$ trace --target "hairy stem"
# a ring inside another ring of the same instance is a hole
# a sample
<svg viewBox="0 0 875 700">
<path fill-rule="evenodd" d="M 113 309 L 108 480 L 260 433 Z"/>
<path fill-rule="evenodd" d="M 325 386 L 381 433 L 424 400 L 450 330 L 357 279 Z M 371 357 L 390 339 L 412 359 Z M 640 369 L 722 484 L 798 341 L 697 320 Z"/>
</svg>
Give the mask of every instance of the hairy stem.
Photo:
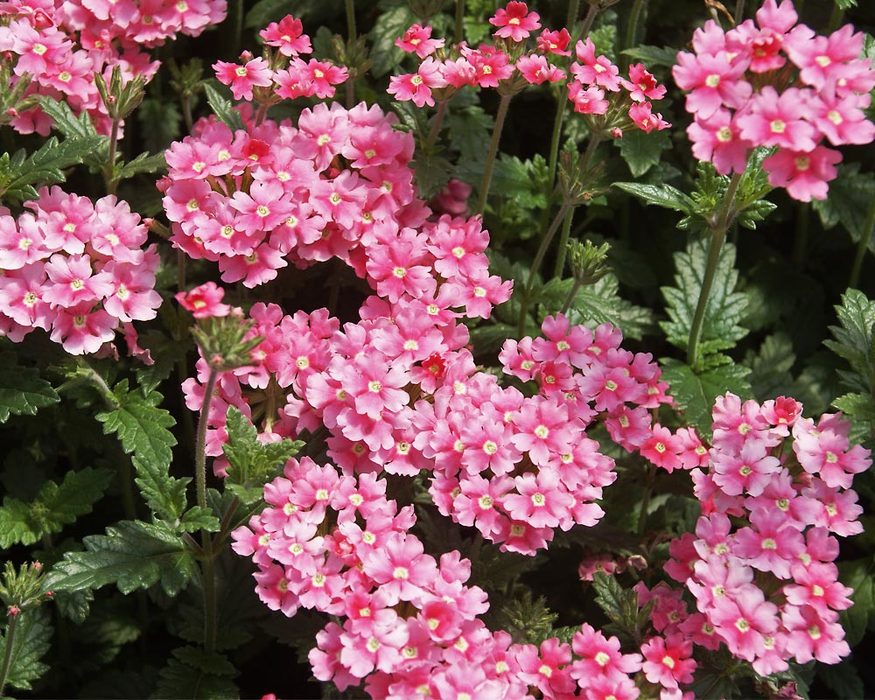
<svg viewBox="0 0 875 700">
<path fill-rule="evenodd" d="M 583 284 L 581 280 L 575 279 L 575 280 L 566 298 L 560 311 L 561 314 L 566 314 L 578 292 Z"/>
<path fill-rule="evenodd" d="M 850 277 L 848 283 L 848 287 L 856 287 L 859 282 L 863 264 L 869 243 L 872 237 L 873 229 L 875 229 L 875 198 L 870 204 L 860 240 L 858 243 Z"/>
<path fill-rule="evenodd" d="M 734 20 L 736 25 L 740 23 L 744 15 L 746 0 L 737 0 L 736 5 L 734 16 Z"/>
<path fill-rule="evenodd" d="M 13 651 L 14 647 L 16 629 L 20 613 L 15 615 L 10 615 L 5 637 L 5 650 L 2 667 L 0 670 L 0 697 L 2 697 L 11 669 Z"/>
<path fill-rule="evenodd" d="M 214 554 L 210 533 L 205 530 L 201 534 L 201 543 L 204 554 L 201 564 L 204 613 L 204 648 L 210 652 L 215 650 L 217 627 L 216 588 Z M 206 465 L 205 444 L 209 412 L 219 371 L 211 367 L 204 393 L 203 401 L 198 421 L 195 450 L 195 473 L 198 507 L 207 508 L 206 489 Z"/>
<path fill-rule="evenodd" d="M 186 132 L 190 134 L 193 127 L 193 119 L 191 105 L 191 98 L 189 94 L 185 93 L 180 97 L 184 123 L 186 127 Z"/>
<path fill-rule="evenodd" d="M 432 124 L 428 134 L 426 142 L 427 150 L 431 150 L 434 146 L 436 142 L 442 126 L 449 102 L 449 98 L 438 102 L 437 110 L 433 118 Z"/>
<path fill-rule="evenodd" d="M 357 40 L 357 29 L 355 11 L 355 0 L 345 0 L 345 9 L 347 25 L 347 47 Z M 351 71 L 350 76 L 345 85 L 345 95 L 348 108 L 353 108 L 355 100 L 355 71 Z"/>
<path fill-rule="evenodd" d="M 454 39 L 457 44 L 463 41 L 464 35 L 465 0 L 456 0 L 455 24 L 454 31 Z"/>
<path fill-rule="evenodd" d="M 500 101 L 497 113 L 490 143 L 484 167 L 483 175 L 480 186 L 478 203 L 475 212 L 482 214 L 485 209 L 491 183 L 495 161 L 497 156 L 499 144 L 512 95 L 503 95 Z"/>
<path fill-rule="evenodd" d="M 687 349 L 687 358 L 689 366 L 696 366 L 698 359 L 698 350 L 706 309 L 717 268 L 721 251 L 730 225 L 734 217 L 733 206 L 742 175 L 737 172 L 732 178 L 725 194 L 723 202 L 710 227 L 711 233 L 705 272 L 690 332 Z"/>
<path fill-rule="evenodd" d="M 518 324 L 518 334 L 521 338 L 524 333 L 526 320 L 531 293 L 533 289 L 537 273 L 555 234 L 572 205 L 566 200 L 560 208 L 543 237 L 530 270 L 520 303 L 520 308 Z"/>
<path fill-rule="evenodd" d="M 116 192 L 118 181 L 115 176 L 115 166 L 117 154 L 119 125 L 120 120 L 116 117 L 112 122 L 109 142 L 107 162 L 104 171 L 104 177 L 106 189 L 108 194 L 114 195 Z"/>
<path fill-rule="evenodd" d="M 648 516 L 648 511 L 653 489 L 656 473 L 655 466 L 648 465 L 644 492 L 639 513 L 638 526 L 638 533 L 639 537 L 645 535 Z"/>
<path fill-rule="evenodd" d="M 572 209 L 566 213 L 561 230 L 553 276 L 561 278 L 564 270 L 567 252 L 568 243 L 573 220 L 574 210 Z"/>
<path fill-rule="evenodd" d="M 638 32 L 638 28 L 642 12 L 647 0 L 635 0 L 630 13 L 627 24 L 623 47 L 624 50 L 631 48 L 635 45 Z M 629 63 L 629 58 L 624 56 L 621 60 L 625 68 Z"/>
</svg>

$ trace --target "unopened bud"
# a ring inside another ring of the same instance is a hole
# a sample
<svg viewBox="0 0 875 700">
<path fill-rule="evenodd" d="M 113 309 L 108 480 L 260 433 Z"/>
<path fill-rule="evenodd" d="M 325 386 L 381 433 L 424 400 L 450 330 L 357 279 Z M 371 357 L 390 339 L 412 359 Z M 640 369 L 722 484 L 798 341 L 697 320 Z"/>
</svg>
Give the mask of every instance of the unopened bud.
<svg viewBox="0 0 875 700">
<path fill-rule="evenodd" d="M 21 612 L 21 608 L 16 605 L 10 605 L 7 609 L 8 616 L 13 617 L 17 617 Z"/>
</svg>

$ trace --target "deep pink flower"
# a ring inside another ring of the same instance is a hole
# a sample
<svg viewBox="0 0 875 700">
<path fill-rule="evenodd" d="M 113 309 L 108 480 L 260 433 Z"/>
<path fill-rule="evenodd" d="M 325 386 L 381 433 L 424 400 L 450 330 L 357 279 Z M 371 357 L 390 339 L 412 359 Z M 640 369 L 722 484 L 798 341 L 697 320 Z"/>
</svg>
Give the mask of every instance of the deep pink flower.
<svg viewBox="0 0 875 700">
<path fill-rule="evenodd" d="M 218 61 L 213 65 L 217 78 L 221 83 L 230 86 L 234 99 L 252 100 L 254 87 L 266 87 L 272 85 L 272 72 L 267 62 L 262 58 L 255 58 L 241 65 L 222 61 Z"/>
<path fill-rule="evenodd" d="M 842 159 L 842 155 L 839 151 L 822 146 L 818 146 L 810 152 L 801 152 L 781 149 L 763 161 L 763 168 L 768 173 L 769 183 L 773 186 L 786 188 L 791 197 L 800 201 L 826 200 L 828 189 L 827 183 L 835 179 L 839 173 L 835 167 Z"/>
<path fill-rule="evenodd" d="M 496 37 L 508 38 L 515 42 L 520 42 L 527 38 L 531 32 L 535 31 L 541 27 L 539 13 L 529 10 L 525 2 L 513 0 L 504 7 L 497 9 L 495 14 L 489 19 L 489 23 L 499 28 L 495 33 Z"/>
<path fill-rule="evenodd" d="M 422 26 L 418 24 L 414 24 L 407 29 L 401 37 L 395 40 L 395 45 L 408 53 L 415 53 L 420 59 L 424 59 L 434 53 L 438 48 L 442 48 L 445 43 L 445 39 L 431 39 L 433 29 L 430 25 Z"/>
</svg>

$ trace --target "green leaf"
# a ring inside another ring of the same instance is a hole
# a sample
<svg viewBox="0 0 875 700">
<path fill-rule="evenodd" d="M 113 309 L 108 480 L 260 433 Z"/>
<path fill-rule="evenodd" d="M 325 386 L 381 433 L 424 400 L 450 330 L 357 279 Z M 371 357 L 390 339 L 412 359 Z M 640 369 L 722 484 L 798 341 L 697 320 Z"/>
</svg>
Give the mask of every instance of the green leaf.
<svg viewBox="0 0 875 700">
<path fill-rule="evenodd" d="M 654 66 L 672 67 L 676 63 L 678 50 L 670 47 L 661 47 L 646 45 L 642 45 L 635 47 L 623 50 L 622 54 L 629 57 L 633 60 L 643 62 L 650 68 Z"/>
<path fill-rule="evenodd" d="M 149 508 L 163 519 L 174 522 L 182 515 L 186 505 L 185 489 L 190 480 L 170 477 L 169 470 L 175 438 L 169 429 L 176 423 L 168 411 L 158 406 L 164 397 L 154 389 L 145 394 L 137 390 L 129 391 L 127 379 L 114 386 L 113 393 L 118 403 L 115 409 L 98 413 L 95 417 L 104 425 L 104 434 L 117 434 L 125 453 L 132 455 L 132 461 L 137 474 L 135 480 Z"/>
<path fill-rule="evenodd" d="M 838 8 L 838 9 L 843 11 L 851 9 L 857 7 L 858 0 L 835 0 L 835 4 Z"/>
<path fill-rule="evenodd" d="M 417 155 L 413 163 L 414 167 L 416 183 L 423 197 L 427 198 L 435 195 L 446 185 L 451 176 L 453 167 L 449 160 L 435 153 L 429 153 L 422 149 Z"/>
<path fill-rule="evenodd" d="M 852 372 L 841 372 L 844 381 L 851 389 L 865 393 L 871 393 L 875 383 L 875 301 L 869 299 L 861 292 L 850 288 L 843 294 L 841 305 L 835 307 L 840 326 L 829 326 L 834 340 L 827 340 L 823 343 L 837 355 L 848 361 Z"/>
<path fill-rule="evenodd" d="M 519 597 L 513 598 L 504 605 L 498 613 L 496 624 L 511 635 L 516 643 L 539 644 L 549 637 L 553 636 L 553 626 L 559 615 L 549 609 L 543 596 L 534 597 L 529 589 L 523 589 Z"/>
<path fill-rule="evenodd" d="M 48 138 L 38 150 L 28 157 L 22 149 L 12 156 L 4 153 L 0 158 L 0 194 L 7 202 L 18 202 L 38 198 L 36 187 L 62 182 L 66 179 L 64 169 L 81 163 L 101 145 L 103 137 L 97 136 L 67 138 L 60 142 L 54 137 Z"/>
<path fill-rule="evenodd" d="M 485 146 L 488 142 L 494 125 L 494 119 L 478 105 L 470 105 L 458 111 L 451 109 L 446 119 L 446 130 L 450 147 L 459 153 L 460 162 L 484 161 L 486 154 Z"/>
<path fill-rule="evenodd" d="M 31 690 L 33 681 L 38 679 L 49 669 L 40 659 L 50 650 L 52 631 L 50 623 L 50 615 L 44 606 L 19 613 L 11 653 L 11 663 L 9 667 L 8 686 L 21 690 Z M 7 652 L 7 628 L 0 637 L 0 659 L 4 659 Z"/>
<path fill-rule="evenodd" d="M 159 684 L 153 697 L 158 698 L 187 698 L 215 700 L 234 699 L 239 698 L 239 692 L 234 683 L 230 680 L 236 673 L 234 666 L 223 655 L 191 646 L 187 646 L 173 650 L 173 656 L 160 674 Z"/>
<path fill-rule="evenodd" d="M 500 193 L 502 197 L 525 209 L 544 208 L 546 204 L 543 180 L 538 175 L 546 164 L 541 156 L 537 154 L 533 160 L 525 160 L 505 154 L 500 154 L 495 164 L 493 175 L 492 191 Z"/>
<path fill-rule="evenodd" d="M 219 532 L 221 525 L 219 519 L 207 508 L 198 506 L 194 506 L 185 513 L 179 523 L 179 529 L 186 532 L 194 532 L 200 530 L 205 530 L 209 532 Z"/>
<path fill-rule="evenodd" d="M 750 398 L 751 388 L 748 380 L 749 368 L 736 364 L 725 364 L 697 372 L 684 363 L 674 359 L 665 359 L 661 361 L 663 368 L 663 379 L 669 383 L 669 394 L 675 398 L 688 423 L 697 426 L 703 435 L 710 435 L 711 413 L 715 398 L 727 392 L 731 392 L 743 398 Z"/>
<path fill-rule="evenodd" d="M 750 382 L 754 395 L 761 401 L 775 398 L 780 395 L 795 394 L 790 388 L 794 383 L 790 370 L 794 366 L 796 359 L 790 337 L 783 333 L 776 333 L 765 338 L 757 354 L 750 351 L 746 357 L 746 365 L 751 368 Z"/>
<path fill-rule="evenodd" d="M 38 409 L 52 405 L 59 402 L 60 398 L 49 382 L 41 378 L 38 370 L 34 368 L 28 368 L 17 365 L 15 356 L 11 353 L 1 353 L 0 358 L 0 423 L 6 422 L 11 415 L 35 415 Z"/>
<path fill-rule="evenodd" d="M 99 138 L 101 142 L 98 148 L 85 155 L 83 161 L 94 172 L 98 172 L 103 165 L 107 156 L 109 139 L 104 136 L 99 135 L 87 111 L 76 116 L 66 101 L 61 101 L 45 96 L 40 96 L 37 101 L 44 112 L 54 120 L 53 128 L 61 132 L 67 139 L 84 138 Z"/>
<path fill-rule="evenodd" d="M 871 394 L 855 393 L 848 393 L 833 400 L 832 405 L 839 410 L 852 421 L 852 429 L 850 435 L 852 442 L 864 442 L 875 438 L 875 398 Z"/>
<path fill-rule="evenodd" d="M 862 640 L 875 615 L 875 582 L 872 575 L 874 561 L 870 558 L 865 558 L 839 564 L 842 582 L 853 589 L 851 597 L 853 603 L 852 607 L 839 613 L 839 621 L 844 629 L 847 643 L 853 648 Z"/>
<path fill-rule="evenodd" d="M 383 77 L 401 63 L 405 55 L 403 51 L 394 45 L 395 40 L 401 37 L 406 29 L 417 21 L 416 17 L 405 3 L 383 13 L 378 19 L 370 33 L 371 46 L 370 53 L 370 58 L 372 62 L 371 72 L 374 77 Z"/>
<path fill-rule="evenodd" d="M 243 129 L 242 119 L 239 113 L 234 107 L 232 101 L 224 96 L 215 86 L 206 81 L 204 88 L 208 103 L 211 108 L 218 118 L 234 131 Z"/>
<path fill-rule="evenodd" d="M 141 153 L 132 160 L 124 164 L 118 169 L 116 174 L 119 179 L 127 179 L 141 173 L 153 173 L 166 167 L 166 161 L 163 153 L 150 154 L 146 153 Z"/>
<path fill-rule="evenodd" d="M 222 449 L 229 462 L 228 473 L 228 483 L 241 486 L 245 488 L 259 487 L 279 473 L 286 462 L 300 450 L 304 443 L 285 439 L 278 442 L 262 443 L 258 440 L 257 430 L 239 410 L 233 407 L 229 407 L 226 420 L 228 439 Z M 238 495 L 244 503 L 251 502 L 242 497 L 247 492 L 241 491 Z"/>
<path fill-rule="evenodd" d="M 625 134 L 623 138 L 618 141 L 621 155 L 626 162 L 633 176 L 639 177 L 645 174 L 648 170 L 659 162 L 663 151 L 671 148 L 671 143 L 667 134 L 661 131 L 647 134 L 639 130 L 634 130 Z"/>
<path fill-rule="evenodd" d="M 45 482 L 34 500 L 28 504 L 13 498 L 4 498 L 3 505 L 0 509 L 0 548 L 4 549 L 16 544 L 30 545 L 40 540 L 44 535 L 60 532 L 64 526 L 73 522 L 80 516 L 91 512 L 93 504 L 101 498 L 113 477 L 110 470 L 86 468 L 78 471 L 69 471 L 60 485 L 52 481 Z"/>
<path fill-rule="evenodd" d="M 246 14 L 244 22 L 244 27 L 248 29 L 265 27 L 268 23 L 279 19 L 289 10 L 290 6 L 289 0 L 258 0 Z M 295 13 L 297 17 L 299 13 Z"/>
<path fill-rule="evenodd" d="M 626 589 L 621 586 L 615 576 L 599 572 L 594 575 L 592 586 L 595 592 L 595 601 L 612 623 L 606 626 L 605 630 L 618 634 L 623 640 L 640 644 L 643 630 L 648 622 L 650 604 L 640 608 L 637 594 L 632 588 Z"/>
<path fill-rule="evenodd" d="M 861 173 L 859 163 L 840 166 L 838 177 L 830 183 L 829 197 L 823 200 L 814 200 L 811 205 L 819 215 L 824 228 L 829 229 L 840 223 L 848 232 L 856 243 L 862 236 L 870 236 L 872 232 L 866 229 L 866 215 L 875 196 L 875 175 L 871 172 Z"/>
<path fill-rule="evenodd" d="M 47 576 L 46 587 L 53 590 L 79 591 L 85 589 L 96 589 L 114 583 L 124 595 L 141 588 L 147 588 L 159 583 L 167 595 L 174 596 L 182 590 L 196 571 L 195 561 L 186 550 L 184 541 L 164 523 L 148 523 L 140 521 L 123 521 L 107 528 L 105 535 L 86 536 L 83 540 L 86 551 L 66 553 L 63 559 L 54 566 Z"/>
<path fill-rule="evenodd" d="M 656 185 L 631 182 L 617 182 L 614 186 L 637 197 L 646 203 L 688 214 L 693 213 L 695 204 L 689 196 L 671 185 Z"/>
<path fill-rule="evenodd" d="M 639 339 L 655 330 L 653 312 L 649 309 L 634 305 L 619 296 L 619 284 L 615 275 L 610 273 L 592 285 L 583 286 L 576 294 L 568 311 L 568 316 L 572 324 L 582 323 L 592 327 L 604 323 L 610 323 L 620 328 L 627 337 Z M 567 284 L 563 303 L 573 281 L 565 280 L 563 286 Z M 551 285 L 556 285 L 554 280 L 546 285 L 544 293 L 549 294 Z M 556 310 L 562 307 L 557 305 Z"/>
<path fill-rule="evenodd" d="M 725 244 L 720 253 L 713 283 L 705 311 L 699 346 L 700 357 L 695 359 L 696 366 L 700 366 L 700 360 L 709 354 L 732 348 L 748 331 L 741 324 L 748 306 L 747 294 L 735 291 L 739 275 L 734 267 L 735 259 L 735 247 L 731 244 Z M 704 240 L 695 240 L 690 242 L 686 250 L 675 253 L 675 286 L 661 288 L 667 303 L 666 310 L 670 320 L 660 324 L 669 342 L 681 349 L 686 349 L 698 300 L 704 279 L 708 255 L 708 242 Z"/>
</svg>

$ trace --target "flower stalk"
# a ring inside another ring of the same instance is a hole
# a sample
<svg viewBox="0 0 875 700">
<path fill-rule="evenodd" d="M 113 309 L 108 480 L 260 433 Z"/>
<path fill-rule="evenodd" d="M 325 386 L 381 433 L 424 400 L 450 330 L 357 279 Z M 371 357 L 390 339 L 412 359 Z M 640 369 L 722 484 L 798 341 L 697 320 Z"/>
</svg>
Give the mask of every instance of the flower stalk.
<svg viewBox="0 0 875 700">
<path fill-rule="evenodd" d="M 875 199 L 873 199 L 869 207 L 864 225 L 862 229 L 862 235 L 858 242 L 855 256 L 848 284 L 848 288 L 856 288 L 859 282 L 863 264 L 868 247 L 875 229 Z"/>
<path fill-rule="evenodd" d="M 696 366 L 698 362 L 698 353 L 704 319 L 720 256 L 730 226 L 736 214 L 734 207 L 735 200 L 742 177 L 742 173 L 735 173 L 732 178 L 725 193 L 722 205 L 714 217 L 709 227 L 711 236 L 709 246 L 705 272 L 690 332 L 687 348 L 687 361 L 690 366 Z"/>
<path fill-rule="evenodd" d="M 496 117 L 488 152 L 484 166 L 484 170 L 479 189 L 479 197 L 476 212 L 481 214 L 484 212 L 492 180 L 495 161 L 498 153 L 498 148 L 512 95 L 504 93 L 501 97 Z"/>
<path fill-rule="evenodd" d="M 5 644 L 5 649 L 2 667 L 0 667 L 0 697 L 3 697 L 5 688 L 8 680 L 11 669 L 13 652 L 15 644 L 15 637 L 18 621 L 20 617 L 20 612 L 10 612 L 8 616 L 8 623 L 4 640 Z"/>
</svg>

